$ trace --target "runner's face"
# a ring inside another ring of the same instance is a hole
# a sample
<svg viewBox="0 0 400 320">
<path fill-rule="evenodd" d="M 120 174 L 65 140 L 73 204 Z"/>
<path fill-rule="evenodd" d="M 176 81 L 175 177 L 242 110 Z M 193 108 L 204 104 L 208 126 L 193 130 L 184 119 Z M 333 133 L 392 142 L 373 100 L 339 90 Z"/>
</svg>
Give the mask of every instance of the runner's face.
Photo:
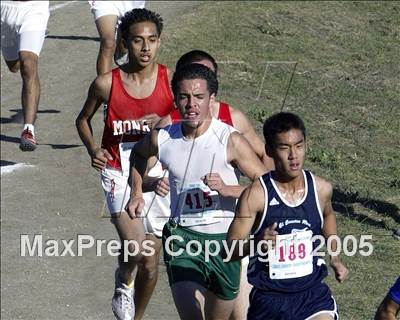
<svg viewBox="0 0 400 320">
<path fill-rule="evenodd" d="M 141 23 L 136 23 L 130 26 L 129 31 L 129 37 L 127 40 L 127 46 L 130 55 L 130 59 L 136 61 L 139 65 L 144 66 L 148 65 L 154 61 L 156 56 L 157 51 L 160 45 L 160 39 L 158 35 L 156 25 L 151 22 L 139 22 Z"/>
<path fill-rule="evenodd" d="M 305 139 L 301 130 L 297 129 L 291 129 L 289 131 L 277 134 L 275 137 L 275 146 L 271 153 L 275 163 L 276 171 L 287 178 L 294 178 L 302 174 L 303 167 L 305 158 L 306 146 Z"/>
<path fill-rule="evenodd" d="M 192 80 L 183 80 L 179 83 L 177 95 L 175 99 L 176 100 L 176 104 L 181 113 L 184 125 L 190 128 L 196 128 L 200 126 L 204 123 L 211 120 L 210 105 L 214 98 L 214 94 L 210 95 L 207 86 L 206 80 L 202 79 L 194 79 Z"/>
</svg>

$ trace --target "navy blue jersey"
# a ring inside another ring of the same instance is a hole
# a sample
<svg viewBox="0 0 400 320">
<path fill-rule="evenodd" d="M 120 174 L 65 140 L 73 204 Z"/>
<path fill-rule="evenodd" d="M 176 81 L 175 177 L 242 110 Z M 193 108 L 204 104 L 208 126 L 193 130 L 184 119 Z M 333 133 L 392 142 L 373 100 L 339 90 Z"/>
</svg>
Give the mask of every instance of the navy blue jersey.
<svg viewBox="0 0 400 320">
<path fill-rule="evenodd" d="M 254 232 L 255 237 L 264 232 L 266 228 L 276 222 L 278 225 L 276 229 L 279 235 L 290 234 L 302 231 L 312 231 L 313 236 L 321 234 L 323 223 L 323 216 L 318 199 L 314 178 L 310 171 L 303 171 L 305 189 L 303 198 L 296 204 L 291 204 L 283 198 L 270 173 L 263 175 L 260 180 L 264 190 L 265 198 L 265 205 L 262 218 L 257 228 Z M 264 261 L 260 261 L 258 254 L 250 258 L 250 262 L 248 268 L 248 282 L 258 289 L 279 292 L 299 292 L 310 288 L 321 282 L 323 278 L 327 276 L 327 269 L 324 260 L 319 257 L 314 256 L 312 259 L 312 267 L 309 274 L 304 276 L 286 279 L 271 279 L 269 272 L 269 263 Z M 313 250 L 319 244 L 319 240 L 312 243 Z"/>
<path fill-rule="evenodd" d="M 398 304 L 400 304 L 400 277 L 398 277 L 396 282 L 395 283 L 391 288 L 389 292 L 389 296 L 390 296 L 392 300 Z"/>
</svg>

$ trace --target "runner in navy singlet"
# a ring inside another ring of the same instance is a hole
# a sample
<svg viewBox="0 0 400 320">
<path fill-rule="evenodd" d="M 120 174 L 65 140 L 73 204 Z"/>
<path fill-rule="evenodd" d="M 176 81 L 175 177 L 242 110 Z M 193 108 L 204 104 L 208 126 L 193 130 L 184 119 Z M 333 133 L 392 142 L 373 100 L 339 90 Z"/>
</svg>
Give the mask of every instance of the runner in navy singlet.
<svg viewBox="0 0 400 320">
<path fill-rule="evenodd" d="M 303 170 L 306 151 L 306 139 L 304 123 L 296 114 L 280 112 L 267 119 L 264 125 L 264 134 L 267 154 L 273 158 L 276 170 L 265 174 L 247 188 L 240 197 L 235 216 L 228 233 L 228 243 L 233 245 L 235 240 L 246 240 L 251 233 L 258 244 L 262 240 L 270 241 L 266 247 L 260 245 L 255 255 L 251 257 L 248 269 L 248 279 L 253 288 L 250 297 L 250 306 L 248 312 L 248 319 L 302 320 L 307 319 L 338 319 L 337 307 L 329 288 L 322 280 L 327 276 L 327 269 L 323 259 L 312 254 L 313 249 L 319 243 L 311 238 L 320 235 L 326 238 L 337 234 L 336 219 L 331 203 L 332 185 L 321 177 L 314 176 L 311 172 Z M 331 255 L 330 264 L 335 272 L 336 279 L 341 282 L 346 279 L 348 271 L 338 256 Z M 239 246 L 235 247 L 233 259 L 241 259 Z M 334 239 L 331 250 L 335 253 L 337 244 Z M 245 254 L 250 254 L 250 246 L 246 243 Z M 268 258 L 263 254 L 268 252 Z"/>
</svg>

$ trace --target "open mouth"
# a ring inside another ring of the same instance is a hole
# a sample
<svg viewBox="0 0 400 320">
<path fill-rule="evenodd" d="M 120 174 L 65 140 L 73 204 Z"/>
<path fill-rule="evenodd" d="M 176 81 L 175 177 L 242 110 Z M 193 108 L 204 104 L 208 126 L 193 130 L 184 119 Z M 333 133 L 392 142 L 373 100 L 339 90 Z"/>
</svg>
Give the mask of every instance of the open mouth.
<svg viewBox="0 0 400 320">
<path fill-rule="evenodd" d="M 143 61 L 148 62 L 151 58 L 151 56 L 149 55 L 140 55 L 140 60 Z"/>
<path fill-rule="evenodd" d="M 298 170 L 300 168 L 300 164 L 298 163 L 290 163 L 289 166 L 292 170 Z"/>
<path fill-rule="evenodd" d="M 185 119 L 192 120 L 197 118 L 198 117 L 198 113 L 196 112 L 186 112 L 185 115 Z"/>
</svg>

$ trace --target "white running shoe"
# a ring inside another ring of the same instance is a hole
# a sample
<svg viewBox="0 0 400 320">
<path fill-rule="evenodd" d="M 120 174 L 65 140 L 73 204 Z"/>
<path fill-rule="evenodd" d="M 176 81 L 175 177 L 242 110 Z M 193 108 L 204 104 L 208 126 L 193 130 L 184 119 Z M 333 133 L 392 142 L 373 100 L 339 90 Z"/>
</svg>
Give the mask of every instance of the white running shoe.
<svg viewBox="0 0 400 320">
<path fill-rule="evenodd" d="M 134 297 L 134 287 L 130 288 L 125 284 L 120 281 L 119 276 L 119 269 L 117 269 L 115 273 L 115 290 L 114 295 L 112 299 L 112 310 L 117 320 L 130 320 L 134 319 L 135 312 Z"/>
</svg>

